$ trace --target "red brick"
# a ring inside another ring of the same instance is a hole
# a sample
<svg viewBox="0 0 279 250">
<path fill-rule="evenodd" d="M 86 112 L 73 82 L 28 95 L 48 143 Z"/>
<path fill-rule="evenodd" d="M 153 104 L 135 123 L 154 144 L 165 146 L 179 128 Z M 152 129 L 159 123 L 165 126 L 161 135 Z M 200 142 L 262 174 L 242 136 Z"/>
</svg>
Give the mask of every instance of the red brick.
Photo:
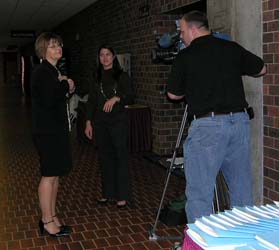
<svg viewBox="0 0 279 250">
<path fill-rule="evenodd" d="M 25 233 L 21 231 L 19 232 L 14 232 L 13 235 L 13 240 L 18 240 L 27 238 L 25 237 Z"/>
<path fill-rule="evenodd" d="M 21 248 L 20 245 L 20 241 L 8 241 L 7 244 L 8 250 L 17 250 Z"/>
<path fill-rule="evenodd" d="M 0 249 L 3 250 L 7 250 L 8 248 L 7 243 L 5 242 L 0 242 Z"/>
<path fill-rule="evenodd" d="M 279 63 L 279 54 L 277 53 L 278 54 L 274 54 L 274 63 L 277 64 Z"/>
<path fill-rule="evenodd" d="M 274 33 L 272 32 L 268 33 L 264 33 L 263 36 L 263 43 L 269 43 L 274 42 Z"/>
<path fill-rule="evenodd" d="M 80 233 L 71 233 L 70 237 L 71 237 L 73 241 L 80 241 L 84 240 L 84 238 L 82 234 Z"/>
<path fill-rule="evenodd" d="M 279 22 L 277 19 L 276 21 L 268 22 L 267 25 L 267 30 L 268 32 L 277 31 L 279 30 Z"/>
<path fill-rule="evenodd" d="M 135 243 L 131 245 L 134 250 L 147 250 L 147 249 L 144 245 L 143 243 Z"/>
<path fill-rule="evenodd" d="M 270 190 L 269 194 L 269 198 L 274 201 L 275 199 L 277 201 L 279 198 L 279 193 L 277 192 L 272 191 Z"/>
<path fill-rule="evenodd" d="M 279 64 L 270 64 L 272 65 L 268 65 L 267 69 L 268 67 L 268 73 L 271 74 L 278 74 L 279 70 Z"/>
<path fill-rule="evenodd" d="M 266 1 L 264 2 L 262 2 L 262 8 L 264 12 L 269 10 L 268 6 L 268 2 Z"/>
<path fill-rule="evenodd" d="M 86 241 L 82 241 L 81 243 L 83 247 L 83 248 L 87 250 L 87 249 L 91 249 L 89 250 L 96 248 L 96 246 L 92 240 L 88 240 Z"/>
<path fill-rule="evenodd" d="M 268 10 L 270 11 L 264 11 L 263 14 L 263 20 L 264 22 L 273 20 L 274 18 L 274 14 L 273 10 Z"/>
<path fill-rule="evenodd" d="M 273 32 L 274 36 L 274 38 L 273 42 L 274 42 L 278 43 L 279 41 L 279 32 L 277 31 L 278 32 Z"/>
<path fill-rule="evenodd" d="M 84 238 L 88 240 L 91 239 L 95 238 L 96 236 L 94 232 L 92 231 L 87 231 L 83 232 L 83 234 Z"/>
<path fill-rule="evenodd" d="M 94 232 L 97 237 L 100 238 L 104 238 L 109 236 L 107 232 L 104 230 L 95 230 Z"/>
<path fill-rule="evenodd" d="M 268 52 L 271 53 L 278 53 L 279 51 L 279 43 L 269 43 L 268 46 Z"/>
<path fill-rule="evenodd" d="M 44 237 L 36 238 L 34 236 L 33 241 L 35 246 L 42 246 L 46 245 L 46 241 Z"/>
<path fill-rule="evenodd" d="M 271 168 L 275 168 L 275 160 L 271 158 L 265 157 L 264 158 L 264 166 L 267 167 Z"/>
<path fill-rule="evenodd" d="M 97 247 L 97 249 L 102 248 L 100 247 L 105 247 L 109 246 L 108 242 L 104 239 L 97 239 L 95 240 L 94 241 L 94 242 Z"/>
<path fill-rule="evenodd" d="M 279 96 L 279 85 L 272 85 L 269 87 L 269 91 L 270 95 Z"/>
<path fill-rule="evenodd" d="M 118 249 L 121 250 L 135 250 L 129 245 L 125 245 L 121 246 L 118 246 Z"/>
<path fill-rule="evenodd" d="M 268 3 L 268 9 L 273 10 L 274 9 L 278 9 L 279 7 L 279 1 L 277 0 L 269 0 Z"/>
<path fill-rule="evenodd" d="M 69 250 L 70 249 L 67 244 L 59 244 L 61 245 L 57 245 L 55 246 L 56 250 Z"/>
<path fill-rule="evenodd" d="M 263 83 L 266 84 L 273 84 L 274 82 L 274 76 L 271 74 L 266 74 L 263 78 Z"/>
<path fill-rule="evenodd" d="M 270 31 L 268 29 L 268 24 L 267 23 L 263 23 L 262 27 L 263 29 L 264 34 L 265 33 Z"/>
<path fill-rule="evenodd" d="M 264 186 L 270 189 L 274 189 L 274 181 L 269 178 L 264 178 Z"/>
<path fill-rule="evenodd" d="M 263 98 L 265 106 L 266 105 L 274 105 L 275 103 L 275 97 L 273 96 L 264 96 Z"/>
</svg>

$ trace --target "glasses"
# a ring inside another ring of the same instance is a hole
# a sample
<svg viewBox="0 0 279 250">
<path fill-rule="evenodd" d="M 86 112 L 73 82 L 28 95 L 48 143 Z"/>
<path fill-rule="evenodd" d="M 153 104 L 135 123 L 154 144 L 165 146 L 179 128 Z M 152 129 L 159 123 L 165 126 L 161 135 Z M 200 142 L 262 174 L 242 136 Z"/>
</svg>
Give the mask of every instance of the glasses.
<svg viewBox="0 0 279 250">
<path fill-rule="evenodd" d="M 64 46 L 61 44 L 56 44 L 54 45 L 49 46 L 46 48 L 54 49 L 61 48 Z"/>
</svg>

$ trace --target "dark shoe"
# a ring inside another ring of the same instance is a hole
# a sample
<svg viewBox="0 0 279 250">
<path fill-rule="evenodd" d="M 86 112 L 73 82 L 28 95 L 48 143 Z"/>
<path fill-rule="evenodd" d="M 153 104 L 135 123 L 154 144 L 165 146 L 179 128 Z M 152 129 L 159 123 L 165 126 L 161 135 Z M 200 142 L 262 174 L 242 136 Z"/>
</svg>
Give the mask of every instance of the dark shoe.
<svg viewBox="0 0 279 250">
<path fill-rule="evenodd" d="M 107 205 L 109 200 L 104 198 L 100 198 L 102 199 L 98 199 L 97 202 L 98 205 Z"/>
<path fill-rule="evenodd" d="M 60 231 L 56 233 L 52 234 L 47 231 L 44 227 L 44 225 L 48 224 L 53 222 L 54 224 L 54 220 L 47 222 L 44 223 L 41 219 L 39 222 L 39 228 L 41 236 L 43 236 L 45 232 L 50 236 L 53 237 L 61 237 L 68 236 L 69 234 L 68 232 L 64 232 L 60 227 Z"/>
<path fill-rule="evenodd" d="M 67 233 L 71 233 L 73 231 L 71 226 L 67 225 L 61 225 L 60 228 L 60 230 Z"/>
<path fill-rule="evenodd" d="M 127 202 L 125 201 L 118 201 L 117 204 L 117 208 L 119 209 L 123 209 L 127 207 Z"/>
<path fill-rule="evenodd" d="M 67 233 L 71 233 L 73 231 L 71 226 L 67 225 L 61 225 L 60 228 L 60 230 Z M 57 215 L 53 215 L 53 217 L 57 217 Z"/>
<path fill-rule="evenodd" d="M 108 205 L 114 205 L 115 204 L 115 200 L 111 199 L 101 198 L 102 199 L 98 199 L 97 202 L 98 205 L 105 205 L 103 206 Z"/>
</svg>

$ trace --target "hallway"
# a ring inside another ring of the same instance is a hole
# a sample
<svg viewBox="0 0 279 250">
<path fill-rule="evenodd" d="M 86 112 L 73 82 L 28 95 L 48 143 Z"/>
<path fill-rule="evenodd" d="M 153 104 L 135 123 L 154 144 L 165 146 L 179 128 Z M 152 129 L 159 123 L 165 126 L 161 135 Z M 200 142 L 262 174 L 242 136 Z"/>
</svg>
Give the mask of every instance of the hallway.
<svg viewBox="0 0 279 250">
<path fill-rule="evenodd" d="M 102 207 L 98 206 L 96 200 L 100 195 L 100 175 L 97 162 L 97 157 L 93 146 L 78 141 L 75 134 L 72 135 L 73 146 L 74 168 L 70 175 L 61 179 L 58 201 L 59 216 L 65 223 L 73 226 L 73 233 L 68 237 L 57 239 L 51 238 L 47 236 L 41 237 L 38 230 L 38 222 L 40 218 L 40 211 L 38 205 L 37 188 L 40 177 L 38 162 L 38 157 L 32 144 L 30 128 L 30 105 L 21 94 L 20 88 L 0 86 L 0 250 L 84 250 L 88 249 L 111 250 L 144 250 L 171 249 L 173 242 L 169 241 L 149 241 L 148 236 L 148 230 L 154 222 L 156 213 L 163 188 L 166 173 L 164 169 L 142 157 L 140 154 L 132 155 L 129 164 L 132 187 L 132 203 L 124 210 L 120 210 L 113 206 Z M 169 185 L 165 202 L 184 192 L 184 179 L 172 176 Z M 156 234 L 163 236 L 177 236 L 182 235 L 183 227 L 167 227 L 159 222 Z"/>
</svg>

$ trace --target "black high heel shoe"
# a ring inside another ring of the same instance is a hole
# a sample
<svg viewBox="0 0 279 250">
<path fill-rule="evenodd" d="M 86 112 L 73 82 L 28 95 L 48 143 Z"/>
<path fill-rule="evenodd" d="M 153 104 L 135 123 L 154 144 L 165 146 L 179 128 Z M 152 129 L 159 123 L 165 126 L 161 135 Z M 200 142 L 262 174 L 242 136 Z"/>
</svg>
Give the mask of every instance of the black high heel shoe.
<svg viewBox="0 0 279 250">
<path fill-rule="evenodd" d="M 100 198 L 102 199 L 98 199 L 97 202 L 98 205 L 103 205 L 104 206 L 109 205 L 113 205 L 117 202 L 115 200 L 107 198 L 108 199 L 104 198 Z"/>
<path fill-rule="evenodd" d="M 66 233 L 71 233 L 73 231 L 71 226 L 67 225 L 62 225 L 58 228 L 60 228 L 60 230 Z M 53 215 L 53 217 L 57 217 L 57 215 Z"/>
<path fill-rule="evenodd" d="M 64 231 L 60 229 L 60 231 L 56 233 L 52 234 L 47 231 L 44 227 L 44 225 L 54 222 L 54 220 L 46 222 L 44 223 L 41 219 L 39 222 L 39 228 L 41 236 L 43 236 L 45 232 L 50 236 L 53 237 L 62 237 L 67 236 L 70 234 L 66 232 L 64 232 Z"/>
</svg>

